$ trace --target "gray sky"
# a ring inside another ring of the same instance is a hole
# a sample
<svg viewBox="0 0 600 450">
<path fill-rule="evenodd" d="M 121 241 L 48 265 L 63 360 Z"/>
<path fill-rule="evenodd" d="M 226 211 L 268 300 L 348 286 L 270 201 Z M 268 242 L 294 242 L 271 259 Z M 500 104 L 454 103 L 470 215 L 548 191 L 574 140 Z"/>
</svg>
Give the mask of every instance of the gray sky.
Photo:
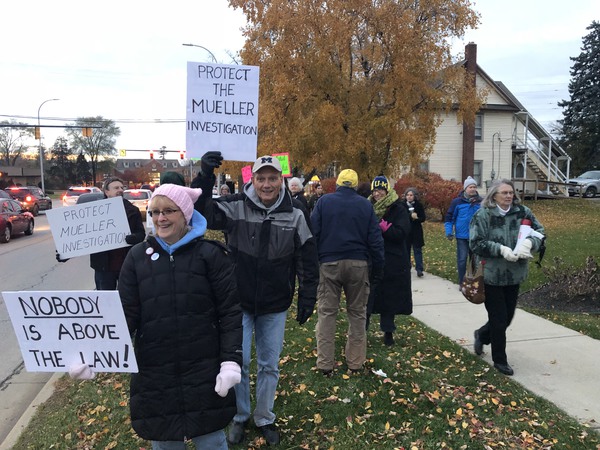
<svg viewBox="0 0 600 450">
<path fill-rule="evenodd" d="M 185 147 L 186 61 L 211 61 L 210 54 L 201 48 L 183 47 L 184 42 L 208 47 L 220 63 L 233 63 L 227 52 L 234 54 L 244 44 L 240 29 L 245 21 L 241 12 L 229 9 L 226 0 L 174 1 L 155 5 L 151 2 L 106 0 L 91 7 L 74 0 L 4 2 L 2 9 L 3 22 L 0 32 L 2 55 L 0 59 L 0 121 L 12 117 L 35 125 L 40 104 L 54 97 L 61 100 L 45 103 L 40 112 L 41 123 L 62 125 L 78 117 L 100 115 L 116 121 L 122 132 L 117 141 L 117 149 L 158 149 L 163 146 L 174 151 Z M 495 80 L 502 81 L 542 125 L 546 126 L 562 117 L 557 101 L 568 98 L 570 57 L 580 54 L 581 40 L 593 20 L 600 20 L 600 0 L 478 0 L 473 7 L 482 14 L 480 29 L 467 32 L 464 40 L 456 40 L 453 47 L 458 58 L 468 41 L 478 44 L 478 64 Z M 63 130 L 47 128 L 42 131 L 45 145 L 51 146 Z M 128 157 L 144 157 L 144 153 L 129 152 Z"/>
</svg>

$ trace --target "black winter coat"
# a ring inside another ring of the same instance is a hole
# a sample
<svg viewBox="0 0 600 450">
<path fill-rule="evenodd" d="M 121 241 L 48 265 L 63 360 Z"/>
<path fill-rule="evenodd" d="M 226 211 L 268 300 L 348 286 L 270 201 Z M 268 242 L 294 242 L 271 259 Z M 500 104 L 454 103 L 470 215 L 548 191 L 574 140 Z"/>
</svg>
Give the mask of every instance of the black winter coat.
<svg viewBox="0 0 600 450">
<path fill-rule="evenodd" d="M 234 388 L 223 399 L 214 390 L 221 362 L 230 361 L 242 364 L 242 317 L 234 274 L 234 266 L 224 247 L 217 243 L 198 238 L 176 250 L 170 257 L 151 235 L 146 241 L 133 247 L 127 256 L 120 274 L 119 291 L 125 315 L 130 332 L 135 333 L 135 350 L 139 371 L 131 375 L 130 404 L 132 426 L 139 436 L 145 439 L 181 441 L 223 429 L 232 419 L 236 412 Z M 151 258 L 150 248 L 159 258 Z"/>
<path fill-rule="evenodd" d="M 422 224 L 426 219 L 425 209 L 421 203 L 417 199 L 413 203 L 414 211 L 417 215 L 417 219 L 414 219 L 409 215 L 411 226 L 411 231 L 410 231 L 407 243 L 416 247 L 423 247 L 425 244 L 424 240 L 424 236 Z M 406 207 L 409 207 L 407 203 L 405 202 Z"/>
<path fill-rule="evenodd" d="M 406 241 L 411 229 L 408 211 L 404 203 L 399 199 L 388 207 L 382 219 L 392 224 L 390 228 L 383 233 L 385 255 L 384 280 L 377 285 L 372 313 L 381 313 L 411 315 L 413 309 L 411 285 L 410 264 Z"/>
<path fill-rule="evenodd" d="M 94 270 L 102 272 L 118 272 L 120 271 L 126 256 L 132 247 L 127 246 L 97 253 L 90 254 L 90 265 Z M 143 241 L 146 234 L 140 210 L 127 199 L 123 199 L 123 202 L 131 234 L 135 236 L 138 243 Z"/>
</svg>

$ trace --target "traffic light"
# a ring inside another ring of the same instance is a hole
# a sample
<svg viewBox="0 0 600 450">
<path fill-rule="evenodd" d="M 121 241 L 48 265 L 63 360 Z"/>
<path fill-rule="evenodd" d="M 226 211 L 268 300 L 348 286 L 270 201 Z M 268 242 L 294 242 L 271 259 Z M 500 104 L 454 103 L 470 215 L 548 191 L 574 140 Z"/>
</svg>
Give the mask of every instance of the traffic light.
<svg viewBox="0 0 600 450">
<path fill-rule="evenodd" d="M 40 138 L 40 127 L 35 127 L 35 139 L 39 140 Z"/>
<path fill-rule="evenodd" d="M 88 127 L 83 127 L 82 130 L 82 135 L 85 137 L 92 137 L 92 128 Z"/>
<path fill-rule="evenodd" d="M 185 150 L 180 150 L 179 154 L 179 158 L 180 160 L 184 160 L 185 158 Z"/>
<path fill-rule="evenodd" d="M 149 153 L 150 151 L 150 159 L 153 160 L 154 158 L 154 150 L 150 150 Z"/>
</svg>

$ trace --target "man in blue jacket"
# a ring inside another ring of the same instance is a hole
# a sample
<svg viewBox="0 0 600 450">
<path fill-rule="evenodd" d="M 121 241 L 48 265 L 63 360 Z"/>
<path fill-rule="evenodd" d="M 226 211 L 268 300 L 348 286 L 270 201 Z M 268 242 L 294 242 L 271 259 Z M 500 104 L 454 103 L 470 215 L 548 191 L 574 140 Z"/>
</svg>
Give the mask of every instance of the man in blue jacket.
<svg viewBox="0 0 600 450">
<path fill-rule="evenodd" d="M 466 265 L 469 249 L 469 227 L 471 219 L 480 206 L 482 200 L 477 191 L 477 182 L 469 175 L 463 185 L 463 189 L 457 198 L 452 201 L 445 217 L 445 231 L 447 239 L 451 241 L 456 236 L 458 280 L 459 286 L 463 279 L 466 271 Z"/>
<path fill-rule="evenodd" d="M 384 247 L 382 234 L 377 217 L 370 202 L 357 193 L 358 177 L 354 170 L 346 169 L 338 175 L 336 192 L 321 197 L 315 206 L 311 218 L 319 256 L 318 320 L 316 332 L 317 346 L 317 368 L 326 376 L 331 376 L 335 365 L 335 342 L 336 322 L 342 288 L 345 292 L 348 320 L 348 332 L 345 353 L 348 369 L 352 372 L 358 372 L 362 370 L 366 357 L 366 311 L 370 289 L 369 276 L 369 261 L 372 266 L 372 279 L 379 279 L 383 277 L 384 255 Z"/>
</svg>

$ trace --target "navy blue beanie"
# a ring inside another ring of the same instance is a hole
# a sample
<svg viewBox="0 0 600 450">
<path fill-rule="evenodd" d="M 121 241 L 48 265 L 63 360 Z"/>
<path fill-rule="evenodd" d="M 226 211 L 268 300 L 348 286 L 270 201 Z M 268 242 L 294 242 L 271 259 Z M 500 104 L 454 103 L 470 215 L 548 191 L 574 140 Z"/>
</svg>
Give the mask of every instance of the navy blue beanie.
<svg viewBox="0 0 600 450">
<path fill-rule="evenodd" d="M 389 184 L 388 180 L 385 176 L 381 175 L 379 175 L 373 179 L 371 186 L 371 191 L 378 189 L 383 189 L 389 192 Z"/>
</svg>

